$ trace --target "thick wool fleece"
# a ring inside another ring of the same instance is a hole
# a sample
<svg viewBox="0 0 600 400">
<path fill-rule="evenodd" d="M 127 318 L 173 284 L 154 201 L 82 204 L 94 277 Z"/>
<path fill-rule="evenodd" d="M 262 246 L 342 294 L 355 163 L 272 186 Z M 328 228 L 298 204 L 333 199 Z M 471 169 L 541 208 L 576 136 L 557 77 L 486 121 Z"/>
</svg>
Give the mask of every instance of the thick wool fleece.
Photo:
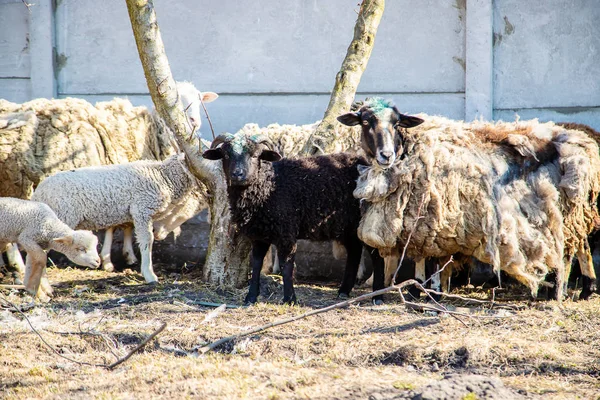
<svg viewBox="0 0 600 400">
<path fill-rule="evenodd" d="M 414 229 L 408 248 L 408 255 L 414 258 L 446 256 L 459 252 L 493 265 L 496 271 L 502 269 L 529 287 L 533 295 L 549 270 L 556 272 L 559 293 L 573 255 L 577 255 L 581 263 L 592 263 L 586 238 L 599 219 L 596 201 L 600 187 L 600 162 L 597 143 L 581 131 L 567 130 L 552 123 L 540 123 L 536 120 L 511 123 L 462 122 L 424 115 L 418 115 L 425 123 L 402 133 L 405 142 L 404 153 L 390 169 L 384 170 L 373 167 L 362 168 L 355 195 L 363 200 L 365 212 L 359 228 L 359 237 L 367 244 L 382 249 L 389 249 L 407 241 L 409 233 Z M 419 207 L 421 218 L 417 221 Z"/>
<path fill-rule="evenodd" d="M 57 99 L 43 99 L 39 98 L 22 104 L 13 103 L 0 99 L 0 183 L 0 195 L 21 198 L 30 198 L 33 190 L 43 178 L 58 172 L 82 167 L 126 163 L 142 159 L 163 160 L 175 153 L 170 143 L 172 134 L 162 119 L 154 112 L 143 106 L 134 107 L 128 99 L 116 98 L 110 101 L 98 102 L 95 106 L 84 100 L 75 98 Z M 190 109 L 196 110 L 197 105 L 189 103 L 195 99 L 197 104 L 199 91 L 190 83 L 177 83 L 184 108 L 194 105 L 188 109 L 188 118 L 192 117 Z M 199 111 L 195 111 L 194 119 L 200 120 Z"/>
</svg>

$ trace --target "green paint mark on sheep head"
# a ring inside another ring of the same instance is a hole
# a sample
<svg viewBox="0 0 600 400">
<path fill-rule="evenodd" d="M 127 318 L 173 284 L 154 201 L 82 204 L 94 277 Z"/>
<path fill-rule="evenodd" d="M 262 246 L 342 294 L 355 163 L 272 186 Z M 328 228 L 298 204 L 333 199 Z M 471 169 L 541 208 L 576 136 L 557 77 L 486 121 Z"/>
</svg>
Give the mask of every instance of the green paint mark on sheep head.
<svg viewBox="0 0 600 400">
<path fill-rule="evenodd" d="M 247 138 L 243 135 L 239 135 L 241 136 L 236 136 L 230 141 L 232 150 L 235 154 L 241 155 L 247 148 Z"/>
<path fill-rule="evenodd" d="M 394 105 L 392 101 L 388 100 L 378 97 L 373 97 L 365 99 L 364 105 L 370 108 L 374 114 L 380 117 L 384 117 L 388 115 L 390 110 L 392 110 Z"/>
</svg>

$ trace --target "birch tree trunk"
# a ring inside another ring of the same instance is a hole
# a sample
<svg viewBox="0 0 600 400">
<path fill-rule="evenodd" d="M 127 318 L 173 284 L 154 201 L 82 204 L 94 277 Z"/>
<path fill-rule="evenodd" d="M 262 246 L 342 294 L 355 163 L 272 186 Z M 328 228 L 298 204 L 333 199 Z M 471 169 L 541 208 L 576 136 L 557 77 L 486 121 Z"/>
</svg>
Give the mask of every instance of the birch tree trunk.
<svg viewBox="0 0 600 400">
<path fill-rule="evenodd" d="M 329 104 L 321 122 L 307 142 L 302 152 L 308 155 L 328 153 L 340 151 L 342 147 L 336 142 L 337 132 L 347 131 L 336 119 L 339 115 L 348 112 L 353 101 L 363 73 L 367 66 L 373 48 L 378 27 L 385 8 L 385 0 L 363 0 L 358 15 L 354 30 L 354 36 L 341 67 L 340 71 L 337 73 Z"/>
<path fill-rule="evenodd" d="M 185 137 L 185 116 L 164 48 L 152 0 L 126 0 L 129 15 L 138 51 L 151 97 L 158 113 L 172 130 L 178 146 L 185 154 L 186 162 L 190 170 L 209 190 L 212 196 L 208 201 L 211 215 L 211 225 L 207 256 L 203 272 L 205 280 L 210 283 L 221 285 L 245 286 L 248 280 L 250 243 L 244 239 L 232 237 L 230 225 L 230 213 L 225 181 L 220 163 L 204 160 L 196 147 L 189 143 Z"/>
</svg>

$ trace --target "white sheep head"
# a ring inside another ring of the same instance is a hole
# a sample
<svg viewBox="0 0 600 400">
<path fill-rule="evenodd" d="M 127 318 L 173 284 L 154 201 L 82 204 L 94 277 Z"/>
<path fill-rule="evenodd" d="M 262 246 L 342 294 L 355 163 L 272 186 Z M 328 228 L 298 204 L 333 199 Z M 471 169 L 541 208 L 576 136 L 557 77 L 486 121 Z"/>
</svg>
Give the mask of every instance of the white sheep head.
<svg viewBox="0 0 600 400">
<path fill-rule="evenodd" d="M 200 99 L 205 103 L 211 102 L 217 99 L 218 95 L 213 92 L 200 92 L 191 82 L 177 82 L 177 89 L 182 102 L 183 107 L 186 113 L 187 121 L 188 123 L 186 129 L 188 134 L 191 134 L 199 130 L 201 125 L 201 107 Z"/>
</svg>

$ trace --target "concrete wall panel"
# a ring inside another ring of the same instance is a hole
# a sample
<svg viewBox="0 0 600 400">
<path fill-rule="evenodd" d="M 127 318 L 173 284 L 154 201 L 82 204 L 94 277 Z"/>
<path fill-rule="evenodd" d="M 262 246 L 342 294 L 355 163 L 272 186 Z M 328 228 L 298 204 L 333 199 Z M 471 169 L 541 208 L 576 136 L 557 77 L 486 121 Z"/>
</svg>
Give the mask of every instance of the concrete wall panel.
<svg viewBox="0 0 600 400">
<path fill-rule="evenodd" d="M 222 0 L 218 6 L 207 0 L 169 2 L 165 0 L 157 0 L 155 4 L 163 38 L 174 74 L 179 79 L 193 80 L 199 87 L 226 93 L 326 93 L 330 91 L 335 77 L 352 36 L 356 16 L 354 4 L 345 0 L 286 2 L 262 2 L 259 7 L 254 0 Z M 463 11 L 452 2 L 396 0 L 388 3 L 376 41 L 376 47 L 359 90 L 383 92 L 464 92 L 464 46 Z M 96 1 L 95 0 L 61 1 L 56 11 L 59 89 L 60 94 L 144 93 L 146 89 L 124 2 L 119 0 Z"/>
<path fill-rule="evenodd" d="M 593 106 L 600 106 L 600 4 L 595 0 L 553 0 L 524 2 L 520 0 L 494 0 L 494 106 L 499 109 Z"/>
<path fill-rule="evenodd" d="M 28 35 L 29 21 L 29 16 L 28 11 L 21 1 L 15 2 L 10 2 L 4 1 L 0 3 L 0 77 L 23 78 L 29 77 L 30 69 L 29 34 Z M 0 99 L 4 93 L 0 92 Z"/>
<path fill-rule="evenodd" d="M 25 102 L 31 99 L 31 88 L 29 79 L 10 79 L 0 78 L 0 99 L 5 99 L 12 102 L 20 103 Z"/>
</svg>

